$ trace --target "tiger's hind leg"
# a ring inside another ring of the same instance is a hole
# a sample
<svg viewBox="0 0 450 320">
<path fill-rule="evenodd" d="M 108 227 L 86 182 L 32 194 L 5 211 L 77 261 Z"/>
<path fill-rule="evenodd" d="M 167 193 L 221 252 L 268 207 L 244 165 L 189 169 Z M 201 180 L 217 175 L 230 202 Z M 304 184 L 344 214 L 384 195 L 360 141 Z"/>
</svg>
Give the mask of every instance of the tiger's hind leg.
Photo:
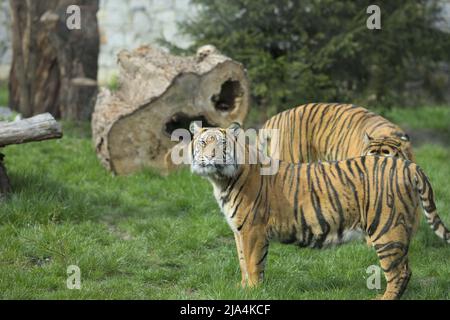
<svg viewBox="0 0 450 320">
<path fill-rule="evenodd" d="M 399 299 L 405 290 L 412 274 L 408 264 L 408 249 L 409 241 L 406 236 L 400 236 L 389 240 L 385 240 L 389 237 L 381 237 L 386 241 L 373 240 L 374 246 L 375 249 L 379 258 L 381 267 L 386 277 L 387 285 L 386 289 L 381 299 L 386 300 L 392 300 Z"/>
</svg>

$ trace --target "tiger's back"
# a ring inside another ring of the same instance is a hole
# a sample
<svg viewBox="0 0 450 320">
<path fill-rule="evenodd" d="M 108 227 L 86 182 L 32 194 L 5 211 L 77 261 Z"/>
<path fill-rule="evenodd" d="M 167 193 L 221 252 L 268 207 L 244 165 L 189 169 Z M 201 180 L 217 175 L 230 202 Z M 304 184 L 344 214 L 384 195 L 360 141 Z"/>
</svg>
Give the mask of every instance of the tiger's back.
<svg viewBox="0 0 450 320">
<path fill-rule="evenodd" d="M 379 138 L 392 137 L 402 142 L 401 147 L 406 158 L 413 161 L 414 158 L 409 138 L 401 128 L 382 117 L 371 112 L 364 108 L 349 104 L 336 104 L 315 103 L 300 106 L 280 113 L 267 120 L 262 129 L 280 129 L 279 135 L 278 158 L 284 161 L 295 163 L 302 162 L 313 162 L 319 160 L 342 160 L 357 157 L 363 155 L 367 145 L 363 138 L 366 134 L 375 139 Z"/>
</svg>

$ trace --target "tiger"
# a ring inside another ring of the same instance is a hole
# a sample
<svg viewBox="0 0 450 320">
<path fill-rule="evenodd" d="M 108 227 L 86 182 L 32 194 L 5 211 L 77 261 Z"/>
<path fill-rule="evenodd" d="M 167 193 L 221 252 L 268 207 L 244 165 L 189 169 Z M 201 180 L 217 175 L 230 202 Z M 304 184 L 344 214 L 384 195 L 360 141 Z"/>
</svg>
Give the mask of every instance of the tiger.
<svg viewBox="0 0 450 320">
<path fill-rule="evenodd" d="M 404 159 L 414 159 L 414 157 L 411 152 L 411 151 L 404 148 L 402 140 L 395 136 L 386 136 L 378 138 L 374 138 L 370 136 L 366 133 L 364 136 L 364 146 L 362 150 L 361 155 L 372 155 L 396 157 L 400 157 Z"/>
<path fill-rule="evenodd" d="M 269 242 L 273 240 L 302 247 L 321 248 L 341 244 L 364 235 L 369 237 L 376 252 L 388 283 L 381 299 L 400 299 L 411 276 L 408 260 L 408 250 L 411 239 L 418 227 L 420 215 L 421 205 L 427 221 L 437 235 L 450 244 L 450 233 L 437 214 L 432 187 L 429 180 L 421 168 L 413 162 L 397 157 L 364 156 L 344 160 L 297 164 L 271 159 L 279 162 L 277 172 L 271 175 L 261 175 L 262 164 L 258 162 L 253 164 L 238 160 L 238 151 L 244 149 L 245 159 L 249 158 L 252 149 L 239 143 L 238 137 L 243 131 L 239 123 L 233 123 L 227 128 L 202 128 L 195 122 L 189 127 L 194 136 L 188 147 L 191 172 L 206 178 L 212 183 L 214 196 L 234 235 L 241 272 L 241 286 L 252 287 L 262 282 L 269 248 Z"/>
<path fill-rule="evenodd" d="M 311 103 L 287 110 L 272 117 L 263 124 L 262 129 L 279 129 L 280 143 L 278 147 L 279 160 L 295 163 L 302 162 L 312 162 L 320 160 L 342 160 L 370 154 L 368 152 L 384 156 L 398 156 L 415 162 L 414 156 L 409 136 L 399 127 L 382 117 L 362 107 L 350 104 L 326 103 Z"/>
</svg>

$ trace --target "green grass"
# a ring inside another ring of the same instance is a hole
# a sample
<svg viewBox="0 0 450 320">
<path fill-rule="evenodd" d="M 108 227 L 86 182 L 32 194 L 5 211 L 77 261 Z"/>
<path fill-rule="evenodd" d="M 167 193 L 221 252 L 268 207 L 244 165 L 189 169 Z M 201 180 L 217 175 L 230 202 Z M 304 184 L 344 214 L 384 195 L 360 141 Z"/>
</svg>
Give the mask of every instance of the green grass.
<svg viewBox="0 0 450 320">
<path fill-rule="evenodd" d="M 450 107 L 440 106 L 432 106 L 434 107 L 418 108 L 413 109 L 403 108 L 394 108 L 380 112 L 385 117 L 403 127 L 407 127 L 411 129 L 432 129 L 439 132 L 450 133 Z"/>
<path fill-rule="evenodd" d="M 0 106 L 7 106 L 8 104 L 8 94 L 7 83 L 4 81 L 0 81 Z"/>
<path fill-rule="evenodd" d="M 149 170 L 126 177 L 114 177 L 102 168 L 96 158 L 88 132 L 90 125 L 79 127 L 65 123 L 65 135 L 63 139 L 7 147 L 3 150 L 15 193 L 0 206 L 0 298 L 45 299 L 113 299 L 117 298 L 132 299 L 220 299 L 369 299 L 383 292 L 366 289 L 366 267 L 378 263 L 375 253 L 363 243 L 355 243 L 332 249 L 321 250 L 301 249 L 293 246 L 273 244 L 270 250 L 265 284 L 258 289 L 245 290 L 238 287 L 240 275 L 233 237 L 213 198 L 209 183 L 185 170 L 163 178 Z M 412 244 L 410 258 L 413 275 L 404 299 L 450 299 L 450 247 L 438 239 L 425 224 L 423 219 L 420 229 Z M 430 177 L 435 189 L 438 209 L 445 222 L 450 226 L 450 194 L 447 189 L 450 178 L 450 147 L 441 145 L 423 145 L 417 151 L 418 161 Z M 78 265 L 81 270 L 81 290 L 70 290 L 66 288 L 67 269 L 68 265 Z M 408 118 L 414 119 L 416 115 L 408 114 Z"/>
</svg>

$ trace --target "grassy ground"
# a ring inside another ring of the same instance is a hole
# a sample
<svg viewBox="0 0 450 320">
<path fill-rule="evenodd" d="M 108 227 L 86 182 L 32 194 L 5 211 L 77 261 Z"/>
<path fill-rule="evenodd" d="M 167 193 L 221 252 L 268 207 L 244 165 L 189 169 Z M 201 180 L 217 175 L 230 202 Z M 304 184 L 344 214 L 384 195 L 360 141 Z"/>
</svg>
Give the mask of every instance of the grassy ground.
<svg viewBox="0 0 450 320">
<path fill-rule="evenodd" d="M 187 298 L 226 299 L 365 299 L 374 297 L 383 291 L 366 289 L 366 267 L 377 263 L 375 252 L 363 243 L 355 243 L 337 248 L 324 250 L 299 249 L 293 246 L 273 244 L 270 251 L 265 284 L 258 289 L 244 290 L 237 287 L 240 276 L 232 233 L 221 215 L 213 198 L 210 184 L 184 170 L 163 179 L 149 170 L 127 177 L 113 177 L 100 166 L 93 151 L 87 125 L 79 126 L 64 124 L 65 137 L 61 140 L 49 141 L 7 147 L 4 151 L 15 194 L 0 206 L 0 298 L 16 298 L 72 298 L 79 299 L 94 298 L 183 299 Z M 413 276 L 405 295 L 405 299 L 450 299 L 450 246 L 442 243 L 423 222 L 409 252 Z M 444 220 L 450 226 L 450 195 L 448 188 L 450 177 L 450 144 L 424 144 L 417 149 L 418 161 L 430 177 L 436 192 L 437 205 Z M 449 109 L 431 108 L 418 111 L 392 111 L 391 118 L 406 123 L 412 128 L 433 127 L 437 122 L 445 131 L 450 122 Z M 71 264 L 81 268 L 81 290 L 70 290 L 66 288 L 67 268 Z M 435 119 L 436 121 L 419 121 L 415 119 Z"/>
</svg>

